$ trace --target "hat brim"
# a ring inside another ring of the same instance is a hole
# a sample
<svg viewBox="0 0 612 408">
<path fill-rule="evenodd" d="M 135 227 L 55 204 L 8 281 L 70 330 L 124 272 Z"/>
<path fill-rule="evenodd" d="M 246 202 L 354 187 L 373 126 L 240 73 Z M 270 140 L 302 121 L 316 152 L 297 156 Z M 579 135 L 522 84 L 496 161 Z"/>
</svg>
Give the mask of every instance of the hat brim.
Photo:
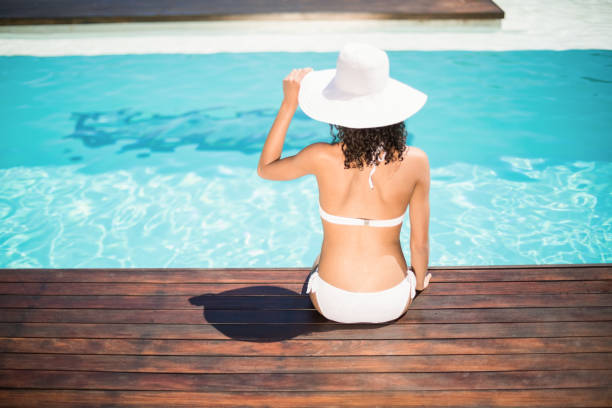
<svg viewBox="0 0 612 408">
<path fill-rule="evenodd" d="M 427 101 L 427 95 L 420 91 L 390 77 L 385 87 L 377 93 L 365 95 L 353 95 L 342 92 L 335 88 L 333 82 L 337 69 L 326 69 L 328 70 L 311 71 L 302 79 L 298 99 L 300 107 L 306 115 L 316 120 L 328 123 L 351 128 L 368 128 L 386 126 L 401 122 L 419 111 Z"/>
</svg>

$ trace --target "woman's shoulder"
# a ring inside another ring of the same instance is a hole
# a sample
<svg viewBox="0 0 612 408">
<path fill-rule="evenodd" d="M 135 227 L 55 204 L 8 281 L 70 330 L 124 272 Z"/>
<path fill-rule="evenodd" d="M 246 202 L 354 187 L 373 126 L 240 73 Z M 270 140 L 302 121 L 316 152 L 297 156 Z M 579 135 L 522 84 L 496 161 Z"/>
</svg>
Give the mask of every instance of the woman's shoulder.
<svg viewBox="0 0 612 408">
<path fill-rule="evenodd" d="M 405 152 L 404 161 L 406 164 L 406 168 L 409 173 L 411 177 L 416 177 L 416 179 L 425 180 L 429 178 L 429 158 L 427 157 L 427 153 L 423 150 L 413 146 L 408 146 Z"/>
<path fill-rule="evenodd" d="M 408 146 L 404 152 L 404 168 L 412 174 L 418 174 L 425 175 L 429 173 L 429 160 L 427 155 L 424 150 L 417 147 L 412 146 Z"/>
<path fill-rule="evenodd" d="M 429 165 L 428 157 L 425 151 L 417 147 L 411 146 L 407 146 L 404 152 L 404 159 L 408 158 L 410 162 L 427 166 Z"/>
<path fill-rule="evenodd" d="M 332 158 L 336 156 L 338 151 L 338 145 L 322 142 L 317 142 L 309 145 L 304 148 L 303 151 L 310 156 L 316 157 L 318 159 Z"/>
<path fill-rule="evenodd" d="M 416 158 L 427 159 L 427 154 L 421 149 L 417 147 L 413 146 L 406 146 L 406 148 L 404 152 L 404 156 L 407 157 L 412 157 Z"/>
<path fill-rule="evenodd" d="M 328 168 L 330 163 L 334 161 L 337 154 L 334 150 L 335 146 L 328 143 L 318 142 L 306 146 L 296 156 L 298 161 L 303 168 L 307 168 L 311 173 L 316 174 Z"/>
</svg>

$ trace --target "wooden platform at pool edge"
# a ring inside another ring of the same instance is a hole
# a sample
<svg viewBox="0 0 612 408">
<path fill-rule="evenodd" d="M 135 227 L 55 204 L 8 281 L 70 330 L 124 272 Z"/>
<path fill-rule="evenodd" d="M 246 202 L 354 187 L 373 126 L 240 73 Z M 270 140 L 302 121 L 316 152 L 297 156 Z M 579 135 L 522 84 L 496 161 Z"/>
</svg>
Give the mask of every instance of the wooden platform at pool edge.
<svg viewBox="0 0 612 408">
<path fill-rule="evenodd" d="M 0 269 L 0 407 L 73 407 L 96 406 L 171 407 L 272 406 L 276 407 L 319 406 L 534 407 L 601 407 L 612 406 L 612 268 L 611 264 L 575 265 L 431 268 L 433 278 L 429 288 L 415 299 L 410 310 L 396 322 L 382 325 L 341 325 L 326 320 L 315 312 L 308 297 L 300 294 L 308 269 Z"/>
<path fill-rule="evenodd" d="M 491 0 L 302 0 L 298 1 L 276 0 L 255 1 L 251 0 L 153 0 L 141 1 L 109 0 L 95 2 L 78 0 L 3 0 L 0 4 L 0 25 L 23 24 L 54 24 L 171 21 L 253 20 L 301 20 L 314 19 L 335 20 L 358 19 L 489 19 L 497 20 L 504 18 L 504 11 Z"/>
</svg>

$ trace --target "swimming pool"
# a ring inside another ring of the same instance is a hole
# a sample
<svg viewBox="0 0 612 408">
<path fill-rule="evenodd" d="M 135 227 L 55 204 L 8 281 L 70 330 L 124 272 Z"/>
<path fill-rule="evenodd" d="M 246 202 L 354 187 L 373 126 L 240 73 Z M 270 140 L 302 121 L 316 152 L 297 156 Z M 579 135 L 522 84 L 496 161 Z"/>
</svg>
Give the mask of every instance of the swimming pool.
<svg viewBox="0 0 612 408">
<path fill-rule="evenodd" d="M 261 180 L 255 172 L 258 155 L 281 98 L 281 78 L 295 66 L 334 67 L 337 53 L 272 53 L 164 54 L 44 57 L 15 56 L 0 57 L 0 99 L 2 130 L 0 141 L 0 267 L 259 267 L 310 266 L 318 253 L 322 237 L 315 181 L 311 176 L 285 183 Z M 612 262 L 612 199 L 610 185 L 612 178 L 612 50 L 532 51 L 390 51 L 391 75 L 429 94 L 426 107 L 406 122 L 410 143 L 428 152 L 432 169 L 430 241 L 431 265 L 480 265 Z M 329 141 L 329 128 L 298 112 L 291 126 L 284 153 L 290 155 L 310 142 Z M 408 257 L 409 224 L 403 225 L 401 238 Z"/>
</svg>

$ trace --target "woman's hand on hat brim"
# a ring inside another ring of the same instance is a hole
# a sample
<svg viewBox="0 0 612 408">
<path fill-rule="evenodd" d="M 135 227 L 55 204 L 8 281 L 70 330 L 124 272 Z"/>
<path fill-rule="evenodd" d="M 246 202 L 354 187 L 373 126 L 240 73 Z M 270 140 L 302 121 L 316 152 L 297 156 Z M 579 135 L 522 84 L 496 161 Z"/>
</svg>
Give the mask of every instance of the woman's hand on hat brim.
<svg viewBox="0 0 612 408">
<path fill-rule="evenodd" d="M 298 98 L 300 86 L 302 80 L 307 74 L 313 70 L 312 68 L 301 68 L 299 69 L 294 69 L 284 78 L 283 83 L 283 88 L 284 98 L 283 102 L 288 104 L 292 107 L 297 108 L 298 104 Z"/>
</svg>

